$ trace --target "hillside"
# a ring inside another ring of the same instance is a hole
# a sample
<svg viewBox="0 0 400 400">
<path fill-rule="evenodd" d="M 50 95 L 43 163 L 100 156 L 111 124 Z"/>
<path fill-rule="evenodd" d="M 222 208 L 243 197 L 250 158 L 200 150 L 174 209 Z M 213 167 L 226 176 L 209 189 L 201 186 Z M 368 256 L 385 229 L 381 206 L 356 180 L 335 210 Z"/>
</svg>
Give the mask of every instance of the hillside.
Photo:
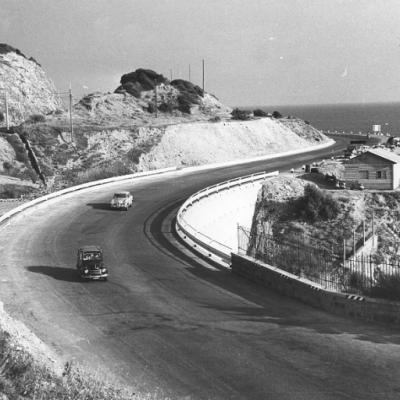
<svg viewBox="0 0 400 400">
<path fill-rule="evenodd" d="M 236 121 L 231 119 L 231 108 L 224 105 L 213 95 L 205 92 L 193 83 L 180 79 L 170 81 L 162 75 L 147 69 L 141 69 L 122 75 L 119 85 L 113 93 L 96 93 L 88 94 L 73 105 L 73 133 L 70 132 L 69 113 L 59 107 L 54 86 L 36 61 L 25 57 L 19 50 L 3 44 L 0 48 L 0 58 L 3 62 L 0 77 L 0 85 L 7 86 L 8 90 L 18 90 L 19 96 L 23 96 L 24 111 L 19 116 L 30 116 L 21 122 L 13 108 L 12 113 L 13 120 L 22 123 L 14 124 L 11 132 L 0 132 L 1 175 L 18 179 L 27 193 L 52 190 L 88 181 L 145 170 L 174 166 L 180 167 L 247 158 L 305 147 L 328 140 L 322 133 L 300 120 L 291 118 L 253 118 L 247 121 Z M 21 195 L 21 188 L 5 186 L 0 183 L 0 197 L 12 197 Z M 34 95 L 35 90 L 40 90 L 40 94 Z"/>
<path fill-rule="evenodd" d="M 300 217 L 295 209 L 295 201 L 303 196 L 306 185 L 310 184 L 309 176 L 307 174 L 298 176 L 281 176 L 267 180 L 263 184 L 258 194 L 251 230 L 251 247 L 257 249 L 260 245 L 259 240 L 260 235 L 267 234 L 272 235 L 276 238 L 281 238 L 294 244 L 299 243 L 317 248 L 335 252 L 340 255 L 343 251 L 343 239 L 346 239 L 349 254 L 352 250 L 353 230 L 355 230 L 356 242 L 363 238 L 363 220 L 365 224 L 365 230 L 367 235 L 372 232 L 372 222 L 374 219 L 374 229 L 379 238 L 377 256 L 384 260 L 389 260 L 398 263 L 400 258 L 400 248 L 399 244 L 400 230 L 399 218 L 400 214 L 400 194 L 396 191 L 374 191 L 342 190 L 319 183 L 318 186 L 322 186 L 325 193 L 329 193 L 339 204 L 339 213 L 335 218 L 328 220 L 319 220 L 311 222 Z"/>
<path fill-rule="evenodd" d="M 56 93 L 56 89 L 53 82 L 47 77 L 45 72 L 38 62 L 32 57 L 28 59 L 21 51 L 4 43 L 0 43 L 0 90 L 2 97 L 7 91 L 10 122 L 14 125 L 22 122 L 35 114 L 46 114 L 61 108 L 61 103 Z M 4 102 L 0 100 L 0 112 L 5 115 Z"/>
</svg>

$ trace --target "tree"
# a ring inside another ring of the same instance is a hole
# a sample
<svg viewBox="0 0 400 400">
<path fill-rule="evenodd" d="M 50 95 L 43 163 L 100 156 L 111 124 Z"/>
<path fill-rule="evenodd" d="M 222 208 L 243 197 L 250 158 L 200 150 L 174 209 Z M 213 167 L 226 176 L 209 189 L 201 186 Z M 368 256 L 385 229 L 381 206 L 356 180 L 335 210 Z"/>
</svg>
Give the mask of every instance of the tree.
<svg viewBox="0 0 400 400">
<path fill-rule="evenodd" d="M 303 196 L 299 198 L 295 205 L 295 210 L 297 214 L 306 221 L 310 222 L 314 222 L 336 218 L 340 210 L 340 206 L 337 200 L 336 200 L 328 193 L 321 190 L 316 186 L 310 184 L 305 187 Z"/>
<path fill-rule="evenodd" d="M 253 115 L 256 117 L 266 117 L 269 115 L 266 112 L 260 109 L 256 109 L 253 111 Z"/>
<path fill-rule="evenodd" d="M 281 113 L 278 111 L 273 111 L 272 116 L 274 118 L 278 119 L 283 117 Z"/>
<path fill-rule="evenodd" d="M 232 119 L 237 120 L 246 120 L 250 119 L 250 112 L 248 111 L 242 110 L 238 108 L 235 108 L 231 113 Z"/>
</svg>

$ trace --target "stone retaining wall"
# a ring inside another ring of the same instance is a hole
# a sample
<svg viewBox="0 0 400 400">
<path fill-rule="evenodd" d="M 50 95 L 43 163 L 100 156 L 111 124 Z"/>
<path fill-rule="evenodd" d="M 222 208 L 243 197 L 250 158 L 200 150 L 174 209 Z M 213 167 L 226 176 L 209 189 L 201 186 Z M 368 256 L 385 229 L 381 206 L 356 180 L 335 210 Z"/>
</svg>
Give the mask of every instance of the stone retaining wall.
<svg viewBox="0 0 400 400">
<path fill-rule="evenodd" d="M 348 316 L 370 321 L 400 324 L 400 303 L 368 298 L 360 296 L 331 292 L 312 282 L 298 277 L 280 269 L 253 259 L 247 256 L 240 255 L 232 253 L 231 257 L 232 261 L 231 267 L 233 272 L 274 291 L 301 301 L 304 303 L 336 314 Z"/>
</svg>

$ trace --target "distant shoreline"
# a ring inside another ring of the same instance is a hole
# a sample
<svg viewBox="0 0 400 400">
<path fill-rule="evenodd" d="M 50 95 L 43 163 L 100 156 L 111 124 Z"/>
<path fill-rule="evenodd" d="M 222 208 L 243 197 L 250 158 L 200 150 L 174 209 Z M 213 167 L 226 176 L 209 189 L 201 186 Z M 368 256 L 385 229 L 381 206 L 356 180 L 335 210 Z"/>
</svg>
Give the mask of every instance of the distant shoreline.
<svg viewBox="0 0 400 400">
<path fill-rule="evenodd" d="M 247 110 L 261 109 L 270 112 L 276 110 L 285 116 L 289 115 L 297 117 L 307 121 L 316 128 L 325 131 L 353 132 L 354 133 L 371 133 L 373 124 L 381 125 L 382 133 L 400 137 L 400 121 L 399 117 L 400 107 L 400 102 L 386 102 L 384 103 L 356 103 L 334 104 L 312 105 L 265 106 L 241 107 Z"/>
</svg>

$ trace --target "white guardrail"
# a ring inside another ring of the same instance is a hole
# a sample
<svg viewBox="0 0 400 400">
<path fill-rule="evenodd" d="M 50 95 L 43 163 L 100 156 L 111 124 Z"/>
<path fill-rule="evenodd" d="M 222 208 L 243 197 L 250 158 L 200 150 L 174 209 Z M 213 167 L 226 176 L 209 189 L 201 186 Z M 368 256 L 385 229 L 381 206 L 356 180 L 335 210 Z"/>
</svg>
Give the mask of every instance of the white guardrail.
<svg viewBox="0 0 400 400">
<path fill-rule="evenodd" d="M 47 195 L 38 198 L 23 204 L 22 205 L 12 209 L 1 216 L 0 217 L 0 225 L 1 225 L 7 222 L 16 215 L 27 209 L 49 200 L 57 197 L 91 187 L 98 186 L 109 183 L 121 182 L 148 176 L 157 175 L 169 172 L 175 171 L 178 169 L 175 167 L 166 168 L 150 171 L 140 172 L 132 174 L 115 177 L 94 181 L 57 191 Z"/>
<path fill-rule="evenodd" d="M 275 171 L 270 173 L 262 172 L 237 178 L 204 188 L 187 199 L 180 208 L 177 214 L 176 223 L 176 230 L 179 236 L 185 241 L 189 238 L 192 243 L 192 247 L 199 247 L 204 250 L 210 255 L 212 254 L 220 258 L 224 264 L 230 264 L 231 253 L 234 249 L 222 243 L 199 231 L 194 227 L 185 221 L 185 214 L 191 206 L 192 207 L 203 199 L 220 192 L 226 190 L 249 183 L 252 183 L 263 180 L 269 177 L 277 176 L 280 171 Z"/>
</svg>

